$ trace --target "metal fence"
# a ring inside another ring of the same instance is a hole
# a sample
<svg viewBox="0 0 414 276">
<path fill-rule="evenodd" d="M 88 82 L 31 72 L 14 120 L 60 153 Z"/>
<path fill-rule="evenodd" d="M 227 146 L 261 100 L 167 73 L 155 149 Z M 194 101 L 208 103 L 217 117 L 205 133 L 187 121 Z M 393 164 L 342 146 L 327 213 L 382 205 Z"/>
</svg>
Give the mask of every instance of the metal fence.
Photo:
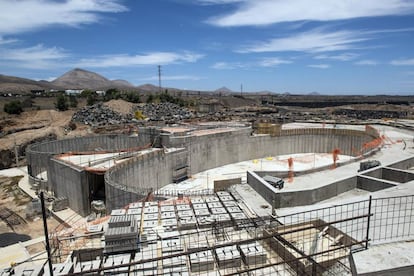
<svg viewBox="0 0 414 276">
<path fill-rule="evenodd" d="M 133 275 L 159 274 L 164 275 L 178 270 L 194 275 L 339 275 L 347 275 L 351 273 L 348 258 L 352 251 L 358 249 L 363 250 L 376 243 L 411 239 L 414 235 L 414 195 L 372 199 L 365 200 L 276 217 L 261 217 L 223 223 L 215 223 L 207 227 L 200 225 L 194 229 L 180 230 L 175 237 L 164 239 L 158 238 L 141 244 L 138 252 L 132 252 L 120 262 L 109 265 L 111 258 L 116 259 L 116 255 L 103 255 L 97 251 L 81 253 L 89 255 L 83 262 L 91 264 L 82 271 L 68 275 L 82 275 L 86 273 L 101 274 L 113 273 L 117 271 Z M 173 242 L 175 247 L 168 248 Z"/>
<path fill-rule="evenodd" d="M 371 220 L 370 231 L 369 236 L 373 243 L 392 242 L 390 241 L 406 240 L 414 238 L 414 195 L 409 195 L 405 196 L 392 197 L 372 199 L 372 210 L 373 216 Z"/>
</svg>

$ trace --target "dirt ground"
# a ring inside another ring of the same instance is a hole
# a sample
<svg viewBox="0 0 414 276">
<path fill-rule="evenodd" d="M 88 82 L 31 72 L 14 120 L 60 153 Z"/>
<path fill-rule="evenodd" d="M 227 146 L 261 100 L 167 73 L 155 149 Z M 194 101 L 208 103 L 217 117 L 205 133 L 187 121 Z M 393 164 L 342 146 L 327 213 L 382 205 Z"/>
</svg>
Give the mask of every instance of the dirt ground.
<svg viewBox="0 0 414 276">
<path fill-rule="evenodd" d="M 24 112 L 20 115 L 8 116 L 1 120 L 0 124 L 3 129 L 3 132 L 8 133 L 4 137 L 0 138 L 1 149 L 9 149 L 17 145 L 23 145 L 33 140 L 53 134 L 57 136 L 57 138 L 86 135 L 88 131 L 88 127 L 80 125 L 77 125 L 76 130 L 70 130 L 68 126 L 74 112 L 73 110 L 61 112 L 54 110 L 33 110 Z"/>
<path fill-rule="evenodd" d="M 8 177 L 0 176 L 0 247 L 7 246 L 20 241 L 24 241 L 40 237 L 44 235 L 43 222 L 40 215 L 29 217 L 26 216 L 26 207 L 31 205 L 31 198 L 20 189 L 17 184 L 21 177 L 20 176 L 12 177 Z M 50 216 L 47 220 L 49 232 L 61 224 Z M 30 247 L 30 253 L 36 253 L 45 249 L 42 243 Z"/>
</svg>

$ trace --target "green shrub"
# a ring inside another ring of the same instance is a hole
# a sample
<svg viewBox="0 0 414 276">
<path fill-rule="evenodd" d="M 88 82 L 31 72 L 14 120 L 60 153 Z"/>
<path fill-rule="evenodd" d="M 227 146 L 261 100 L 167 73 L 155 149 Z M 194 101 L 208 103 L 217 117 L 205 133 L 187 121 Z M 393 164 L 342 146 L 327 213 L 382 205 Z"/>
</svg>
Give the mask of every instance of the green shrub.
<svg viewBox="0 0 414 276">
<path fill-rule="evenodd" d="M 9 114 L 21 114 L 19 113 L 23 112 L 22 104 L 19 100 L 15 100 L 5 104 L 4 107 L 4 112 L 5 112 Z"/>
</svg>

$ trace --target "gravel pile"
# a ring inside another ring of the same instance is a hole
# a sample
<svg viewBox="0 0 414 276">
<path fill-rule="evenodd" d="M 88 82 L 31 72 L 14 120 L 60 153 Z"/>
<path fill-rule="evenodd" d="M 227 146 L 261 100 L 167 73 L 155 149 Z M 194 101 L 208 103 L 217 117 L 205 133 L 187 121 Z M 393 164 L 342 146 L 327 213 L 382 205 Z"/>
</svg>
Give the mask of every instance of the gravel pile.
<svg viewBox="0 0 414 276">
<path fill-rule="evenodd" d="M 71 121 L 79 122 L 85 124 L 94 126 L 111 125 L 121 124 L 128 123 L 132 122 L 132 115 L 123 115 L 100 103 L 90 106 L 86 106 L 81 109 L 74 114 Z"/>
<path fill-rule="evenodd" d="M 165 103 L 161 103 L 157 104 L 151 103 L 137 106 L 135 110 L 139 110 L 151 121 L 164 121 L 168 123 L 173 123 L 182 120 L 189 119 L 194 117 L 193 113 L 187 109 L 172 103 L 167 102 Z"/>
</svg>

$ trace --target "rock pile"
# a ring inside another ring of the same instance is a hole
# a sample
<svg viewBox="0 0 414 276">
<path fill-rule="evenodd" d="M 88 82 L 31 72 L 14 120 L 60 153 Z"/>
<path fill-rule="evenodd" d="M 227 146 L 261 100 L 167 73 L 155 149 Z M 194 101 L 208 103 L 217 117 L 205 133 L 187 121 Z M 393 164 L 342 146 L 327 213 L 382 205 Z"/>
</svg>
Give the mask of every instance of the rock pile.
<svg viewBox="0 0 414 276">
<path fill-rule="evenodd" d="M 90 106 L 86 106 L 81 109 L 74 114 L 71 121 L 79 122 L 85 124 L 94 126 L 111 125 L 128 123 L 132 122 L 132 115 L 123 115 L 119 113 L 114 111 L 108 107 L 100 103 Z"/>
<path fill-rule="evenodd" d="M 72 120 L 73 121 L 93 126 L 97 126 L 112 125 L 130 123 L 137 120 L 134 117 L 134 112 L 139 110 L 145 117 L 149 121 L 161 121 L 167 123 L 175 123 L 182 120 L 193 118 L 194 114 L 190 111 L 175 104 L 166 102 L 168 103 L 153 104 L 155 103 L 134 105 L 130 113 L 128 114 L 122 114 L 115 111 L 106 105 L 100 103 L 82 108 L 73 115 Z"/>
<path fill-rule="evenodd" d="M 172 123 L 183 120 L 193 118 L 194 114 L 187 109 L 172 103 L 166 102 L 164 103 L 154 104 L 154 103 L 139 105 L 134 109 L 140 111 L 147 117 L 149 121 L 164 121 L 168 123 Z"/>
</svg>

